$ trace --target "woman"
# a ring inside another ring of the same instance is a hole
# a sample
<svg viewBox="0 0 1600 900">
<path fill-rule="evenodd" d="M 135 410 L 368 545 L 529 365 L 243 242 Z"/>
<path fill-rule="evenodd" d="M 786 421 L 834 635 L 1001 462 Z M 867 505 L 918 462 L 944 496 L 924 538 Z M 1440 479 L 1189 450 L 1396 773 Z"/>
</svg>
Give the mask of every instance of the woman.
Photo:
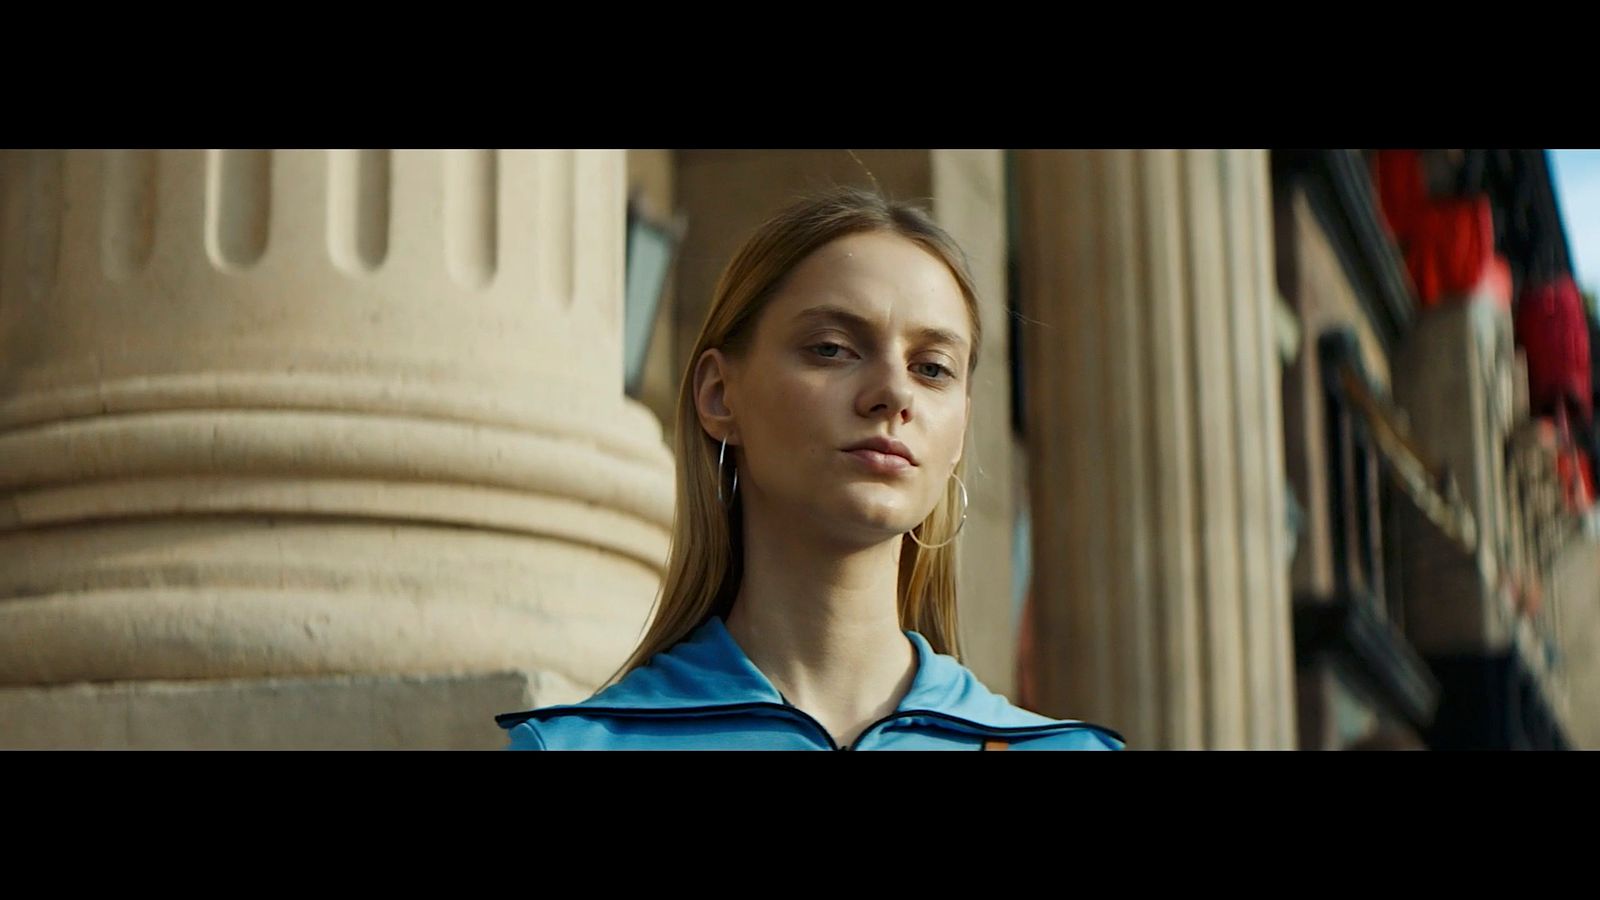
<svg viewBox="0 0 1600 900">
<path fill-rule="evenodd" d="M 497 716 L 516 749 L 1118 749 L 1122 738 L 1103 727 L 1033 714 L 988 691 L 958 660 L 954 543 L 967 517 L 962 455 L 981 336 L 976 294 L 962 251 L 924 212 L 869 192 L 842 187 L 793 206 L 761 226 L 723 272 L 680 390 L 676 419 L 677 503 L 669 565 L 655 615 L 640 645 L 609 684 L 584 702 Z"/>
</svg>

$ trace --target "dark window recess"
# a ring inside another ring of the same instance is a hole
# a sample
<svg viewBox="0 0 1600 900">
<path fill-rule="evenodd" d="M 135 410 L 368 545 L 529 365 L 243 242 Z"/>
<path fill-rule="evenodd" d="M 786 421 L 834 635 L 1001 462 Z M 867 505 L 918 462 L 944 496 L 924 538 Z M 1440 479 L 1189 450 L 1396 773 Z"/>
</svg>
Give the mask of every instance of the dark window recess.
<svg viewBox="0 0 1600 900">
<path fill-rule="evenodd" d="M 1330 507 L 1336 586 L 1338 593 L 1370 598 L 1377 618 L 1390 620 L 1390 599 L 1393 583 L 1386 575 L 1384 540 L 1384 511 L 1381 463 L 1373 435 L 1345 392 L 1338 375 L 1347 368 L 1363 373 L 1354 334 L 1343 329 L 1327 332 L 1317 341 L 1326 413 L 1326 435 L 1328 443 Z"/>
<path fill-rule="evenodd" d="M 1294 603 L 1296 659 L 1304 666 L 1323 659 L 1345 674 L 1375 708 L 1421 733 L 1431 724 L 1439 698 L 1439 685 L 1404 635 L 1395 522 L 1399 503 L 1410 502 L 1389 476 L 1392 463 L 1372 429 L 1391 426 L 1373 423 L 1371 405 L 1381 402 L 1362 368 L 1355 333 L 1342 328 L 1326 331 L 1317 341 L 1327 446 L 1330 520 L 1335 582 L 1331 596 L 1295 595 Z"/>
<path fill-rule="evenodd" d="M 625 254 L 623 352 L 625 393 L 634 399 L 640 396 L 650 344 L 658 322 L 658 314 L 672 275 L 678 251 L 687 227 L 686 217 L 680 215 L 664 221 L 653 218 L 641 194 L 629 201 L 627 212 Z"/>
<path fill-rule="evenodd" d="M 1399 633 L 1405 633 L 1406 623 L 1404 613 L 1400 551 L 1400 542 L 1396 539 L 1381 541 L 1381 557 L 1383 569 L 1382 582 L 1388 618 Z M 1379 479 L 1380 516 L 1384 534 L 1395 536 L 1400 534 L 1401 503 L 1408 502 L 1389 479 Z"/>
</svg>

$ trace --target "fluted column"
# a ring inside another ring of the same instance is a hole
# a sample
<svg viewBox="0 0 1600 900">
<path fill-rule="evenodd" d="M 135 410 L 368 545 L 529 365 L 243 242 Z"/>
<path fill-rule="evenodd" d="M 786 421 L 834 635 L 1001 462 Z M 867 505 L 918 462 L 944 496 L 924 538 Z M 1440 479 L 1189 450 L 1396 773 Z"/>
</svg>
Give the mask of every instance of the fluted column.
<svg viewBox="0 0 1600 900">
<path fill-rule="evenodd" d="M 671 461 L 654 418 L 622 395 L 624 158 L 620 152 L 49 151 L 0 153 L 0 687 L 152 679 L 228 679 L 344 673 L 460 673 L 518 669 L 551 672 L 578 686 L 599 683 L 632 648 L 659 580 L 671 517 Z"/>
<path fill-rule="evenodd" d="M 1273 288 L 1267 159 L 1264 152 L 1032 151 L 1018 154 L 1026 376 L 1041 711 L 1099 721 L 1122 729 L 1136 748 L 1293 747 L 1292 648 L 1284 551 L 1279 368 L 1271 335 Z"/>
</svg>

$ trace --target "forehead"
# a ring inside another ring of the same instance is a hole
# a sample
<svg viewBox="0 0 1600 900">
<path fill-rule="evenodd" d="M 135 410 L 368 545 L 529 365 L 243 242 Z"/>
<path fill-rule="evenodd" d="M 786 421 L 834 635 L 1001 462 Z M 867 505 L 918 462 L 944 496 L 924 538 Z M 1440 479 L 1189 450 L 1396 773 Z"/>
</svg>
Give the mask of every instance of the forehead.
<svg viewBox="0 0 1600 900">
<path fill-rule="evenodd" d="M 909 239 L 885 231 L 850 235 L 825 244 L 803 260 L 792 270 L 772 299 L 766 321 L 789 329 L 816 319 L 841 318 L 817 307 L 849 313 L 877 327 L 916 332 L 933 328 L 953 334 L 964 347 L 970 339 L 970 315 L 959 282 L 941 258 Z"/>
</svg>

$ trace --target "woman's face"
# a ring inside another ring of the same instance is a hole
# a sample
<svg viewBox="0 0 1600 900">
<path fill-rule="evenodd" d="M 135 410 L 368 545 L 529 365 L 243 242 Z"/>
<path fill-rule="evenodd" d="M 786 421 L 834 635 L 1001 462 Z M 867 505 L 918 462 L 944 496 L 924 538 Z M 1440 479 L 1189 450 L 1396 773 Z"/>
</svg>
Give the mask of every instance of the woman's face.
<svg viewBox="0 0 1600 900">
<path fill-rule="evenodd" d="M 891 232 L 849 234 L 822 246 L 794 268 L 761 313 L 746 353 L 737 361 L 715 349 L 706 351 L 696 383 L 702 418 L 712 435 L 728 435 L 739 467 L 739 489 L 748 514 L 757 503 L 768 518 L 863 546 L 881 542 L 918 525 L 938 502 L 961 455 L 970 408 L 967 373 L 972 327 L 960 285 L 938 256 Z M 855 448 L 874 439 L 894 440 L 910 458 Z"/>
</svg>

